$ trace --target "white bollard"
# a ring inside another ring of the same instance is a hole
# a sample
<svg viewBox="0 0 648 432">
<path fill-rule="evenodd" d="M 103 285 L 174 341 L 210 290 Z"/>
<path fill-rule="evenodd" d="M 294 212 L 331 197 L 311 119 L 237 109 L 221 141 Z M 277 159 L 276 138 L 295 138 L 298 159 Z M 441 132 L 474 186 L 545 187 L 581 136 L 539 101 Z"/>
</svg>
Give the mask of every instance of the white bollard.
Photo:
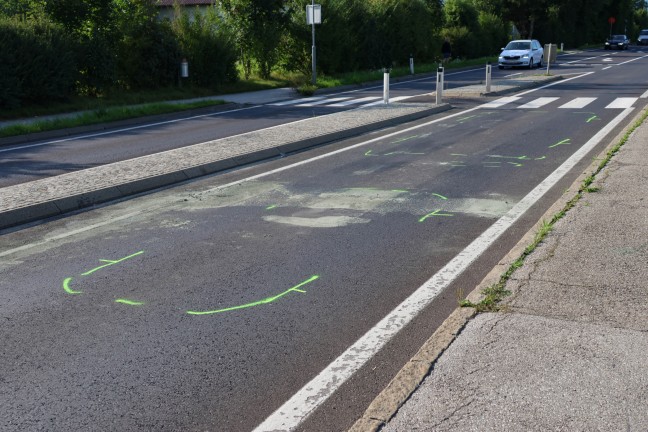
<svg viewBox="0 0 648 432">
<path fill-rule="evenodd" d="M 492 66 L 490 62 L 488 62 L 486 66 L 486 87 L 485 91 L 486 93 L 490 93 L 491 89 L 491 80 L 492 70 Z"/>
<path fill-rule="evenodd" d="M 414 60 L 412 55 L 410 55 L 409 63 L 410 67 L 410 74 L 413 75 L 414 75 Z"/>
<path fill-rule="evenodd" d="M 550 71 L 550 67 L 552 50 L 552 43 L 550 43 L 549 46 L 548 54 L 547 59 L 547 70 L 546 74 L 549 75 Z"/>
<path fill-rule="evenodd" d="M 389 104 L 389 77 L 390 73 L 388 69 L 384 69 L 384 85 L 383 96 L 383 100 L 385 104 Z"/>
<path fill-rule="evenodd" d="M 436 96 L 436 104 L 441 104 L 442 102 L 443 97 L 444 79 L 444 68 L 440 65 L 437 70 Z"/>
</svg>

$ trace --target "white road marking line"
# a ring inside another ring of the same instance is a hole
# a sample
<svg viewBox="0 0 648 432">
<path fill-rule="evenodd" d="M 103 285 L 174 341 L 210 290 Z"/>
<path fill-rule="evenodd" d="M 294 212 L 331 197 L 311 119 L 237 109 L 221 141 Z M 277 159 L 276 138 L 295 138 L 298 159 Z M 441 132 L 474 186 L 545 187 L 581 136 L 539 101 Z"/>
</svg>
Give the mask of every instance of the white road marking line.
<svg viewBox="0 0 648 432">
<path fill-rule="evenodd" d="M 530 93 L 550 87 L 561 84 L 566 82 L 586 76 L 590 74 L 594 74 L 596 72 L 587 72 L 582 74 L 571 78 L 561 80 L 550 83 L 549 84 L 532 89 L 519 93 L 517 93 L 518 96 L 522 96 Z"/>
<path fill-rule="evenodd" d="M 536 109 L 555 101 L 559 99 L 558 97 L 541 97 L 520 106 L 518 106 L 518 109 Z"/>
<path fill-rule="evenodd" d="M 318 407 L 424 309 L 441 292 L 461 274 L 489 247 L 532 206 L 599 143 L 626 117 L 632 112 L 634 108 L 628 108 L 618 115 L 529 193 L 509 211 L 478 237 L 419 288 L 366 333 L 257 427 L 252 432 L 283 431 L 290 431 L 296 428 Z"/>
<path fill-rule="evenodd" d="M 636 102 L 638 98 L 626 97 L 619 97 L 621 98 L 617 98 L 612 102 L 605 107 L 607 109 L 627 109 L 631 107 Z"/>
<path fill-rule="evenodd" d="M 54 144 L 95 137 L 102 136 L 135 130 L 184 121 L 212 116 L 216 116 L 241 111 L 260 108 L 262 105 L 249 107 L 215 113 L 205 114 L 187 117 L 171 120 L 161 122 L 151 123 L 136 126 L 97 133 L 67 138 L 49 141 L 41 143 L 18 146 L 4 149 L 0 149 L 0 153 L 6 152 L 17 151 L 29 148 L 38 147 L 51 144 Z"/>
<path fill-rule="evenodd" d="M 641 98 L 648 98 L 648 89 L 647 91 L 643 93 L 640 97 Z"/>
<path fill-rule="evenodd" d="M 394 97 L 389 99 L 390 103 L 404 100 L 412 98 L 421 95 L 413 95 L 409 96 L 404 96 Z M 382 104 L 384 104 L 384 103 L 383 99 L 379 101 L 362 105 L 359 107 L 367 107 L 374 106 Z"/>
<path fill-rule="evenodd" d="M 515 76 L 522 75 L 522 73 L 515 73 L 513 74 L 505 75 L 504 77 L 506 78 Z"/>
<path fill-rule="evenodd" d="M 607 57 L 602 60 L 605 62 L 612 62 L 613 60 L 612 58 L 608 57 Z"/>
<path fill-rule="evenodd" d="M 583 108 L 593 102 L 597 98 L 593 97 L 578 97 L 580 98 L 576 98 L 569 102 L 559 107 L 561 109 L 578 109 Z"/>
<path fill-rule="evenodd" d="M 324 99 L 309 103 L 305 103 L 294 105 L 297 107 L 310 107 L 325 104 L 332 102 L 336 102 L 346 100 L 352 98 L 350 97 L 339 97 L 335 98 L 332 98 Z"/>
<path fill-rule="evenodd" d="M 334 107 L 343 107 L 351 105 L 363 103 L 363 102 L 374 101 L 382 98 L 378 96 L 372 96 L 370 97 L 366 97 L 357 99 L 353 99 L 349 101 L 332 104 L 329 106 Z"/>
<path fill-rule="evenodd" d="M 282 102 L 271 103 L 266 105 L 277 106 L 281 106 L 294 105 L 299 103 L 310 102 L 320 100 L 326 98 L 322 96 L 315 96 L 317 97 L 312 97 L 300 99 L 294 99 Z"/>
<path fill-rule="evenodd" d="M 610 66 L 602 68 L 602 70 L 607 70 L 612 68 L 612 66 Z"/>
<path fill-rule="evenodd" d="M 509 103 L 514 102 L 522 98 L 515 96 L 510 96 L 508 97 L 504 97 L 487 103 L 480 106 L 482 108 L 498 108 Z"/>
</svg>

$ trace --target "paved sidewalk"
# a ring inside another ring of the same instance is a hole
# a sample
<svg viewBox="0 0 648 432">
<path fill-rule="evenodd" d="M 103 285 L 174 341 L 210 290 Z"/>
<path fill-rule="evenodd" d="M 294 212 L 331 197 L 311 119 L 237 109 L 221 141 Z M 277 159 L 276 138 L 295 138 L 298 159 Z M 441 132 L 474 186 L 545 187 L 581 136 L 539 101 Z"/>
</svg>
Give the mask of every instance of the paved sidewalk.
<svg viewBox="0 0 648 432">
<path fill-rule="evenodd" d="M 599 191 L 586 193 L 555 225 L 552 231 L 512 276 L 506 286 L 512 293 L 503 312 L 476 314 L 470 309 L 457 309 L 354 426 L 353 431 L 381 430 L 385 432 L 428 431 L 648 431 L 648 312 L 648 174 L 648 123 L 646 119 L 591 185 Z M 528 236 L 487 279 L 494 282 L 531 241 Z M 578 188 L 579 182 L 548 213 L 546 219 L 561 210 Z M 412 395 L 410 390 L 418 386 L 406 369 L 423 371 L 427 376 Z M 404 404 L 390 420 L 391 415 L 404 399 Z M 619 142 L 619 136 L 611 141 L 611 147 Z"/>
</svg>

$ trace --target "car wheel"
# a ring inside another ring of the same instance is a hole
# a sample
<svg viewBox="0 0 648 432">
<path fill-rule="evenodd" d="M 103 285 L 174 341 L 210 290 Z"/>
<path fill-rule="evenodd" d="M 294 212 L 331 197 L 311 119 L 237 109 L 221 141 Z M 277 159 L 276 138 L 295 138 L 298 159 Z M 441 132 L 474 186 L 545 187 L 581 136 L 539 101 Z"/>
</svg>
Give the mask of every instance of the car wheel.
<svg viewBox="0 0 648 432">
<path fill-rule="evenodd" d="M 538 68 L 542 68 L 543 66 L 543 57 L 542 55 L 538 64 Z"/>
<path fill-rule="evenodd" d="M 528 69 L 529 67 L 529 69 L 533 69 L 534 65 L 533 59 L 532 57 L 529 61 Z"/>
<path fill-rule="evenodd" d="M 501 65 L 498 65 L 498 69 L 500 69 L 500 70 L 505 68 Z"/>
</svg>

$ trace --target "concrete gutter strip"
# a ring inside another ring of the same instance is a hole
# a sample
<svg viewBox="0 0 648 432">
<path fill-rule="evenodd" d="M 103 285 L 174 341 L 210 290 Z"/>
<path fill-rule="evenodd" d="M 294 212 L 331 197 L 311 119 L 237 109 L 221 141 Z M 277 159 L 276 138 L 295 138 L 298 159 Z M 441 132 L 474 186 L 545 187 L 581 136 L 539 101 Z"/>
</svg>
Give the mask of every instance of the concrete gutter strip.
<svg viewBox="0 0 648 432">
<path fill-rule="evenodd" d="M 286 153 L 362 134 L 374 130 L 417 119 L 450 109 L 448 104 L 439 105 L 394 103 L 387 106 L 377 106 L 341 112 L 309 119 L 159 153 L 8 187 L 0 189 L 0 229 L 6 228 L 71 211 L 223 170 L 277 156 Z"/>
</svg>

